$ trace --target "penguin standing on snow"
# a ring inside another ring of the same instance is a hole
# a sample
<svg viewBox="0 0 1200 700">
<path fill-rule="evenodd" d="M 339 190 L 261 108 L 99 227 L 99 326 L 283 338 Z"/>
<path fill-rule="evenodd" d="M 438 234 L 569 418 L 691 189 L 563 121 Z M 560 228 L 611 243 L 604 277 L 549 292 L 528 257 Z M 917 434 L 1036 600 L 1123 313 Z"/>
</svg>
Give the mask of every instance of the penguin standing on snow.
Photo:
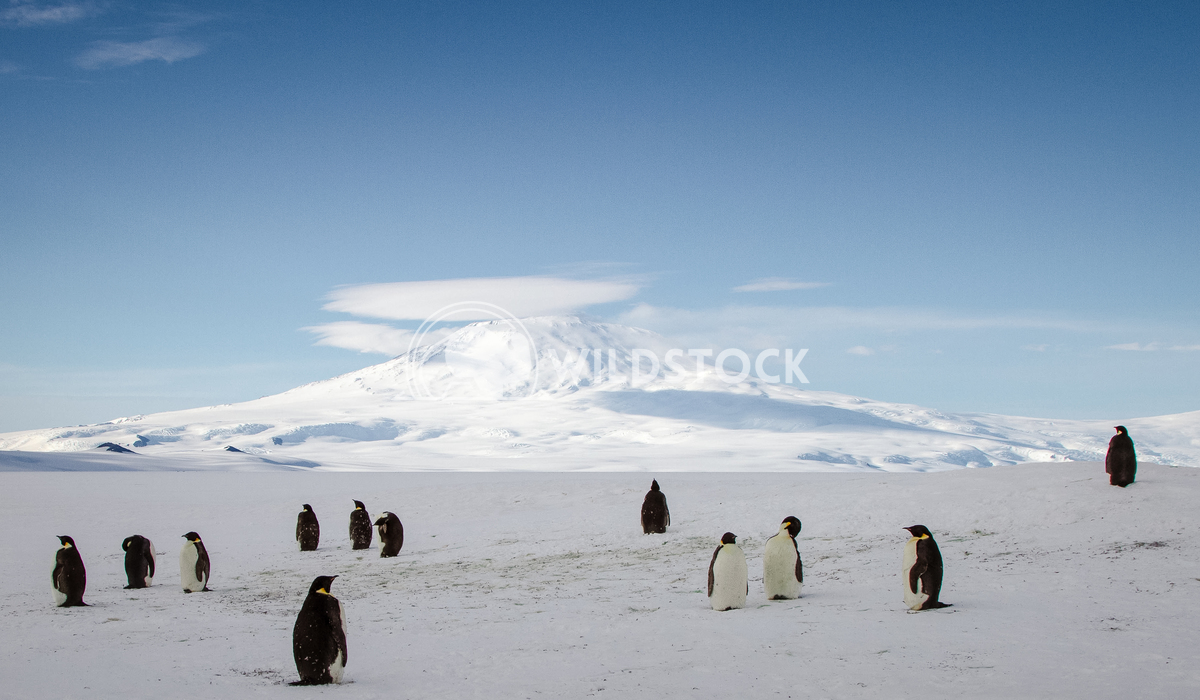
<svg viewBox="0 0 1200 700">
<path fill-rule="evenodd" d="M 800 597 L 803 579 L 802 563 L 795 538 L 801 531 L 801 521 L 794 516 L 789 516 L 782 521 L 778 532 L 767 540 L 763 559 L 764 585 L 767 600 L 786 600 Z"/>
<path fill-rule="evenodd" d="M 381 550 L 380 558 L 395 557 L 402 548 L 404 537 L 403 527 L 399 518 L 393 513 L 384 511 L 380 518 L 376 520 L 375 524 L 379 530 Z"/>
<path fill-rule="evenodd" d="M 128 582 L 126 589 L 137 589 L 150 587 L 155 571 L 155 560 L 152 542 L 148 539 L 138 534 L 125 538 L 122 544 L 122 548 L 125 552 L 125 559 L 124 564 Z"/>
<path fill-rule="evenodd" d="M 670 524 L 670 517 L 665 496 L 661 491 L 657 481 L 653 480 L 650 490 L 645 496 L 641 512 L 641 520 L 644 534 L 657 533 L 665 533 L 667 528 Z"/>
<path fill-rule="evenodd" d="M 902 573 L 905 603 L 911 610 L 918 611 L 951 606 L 938 600 L 943 577 L 943 564 L 940 551 L 928 528 L 922 525 L 915 525 L 905 528 L 912 536 L 905 545 Z"/>
<path fill-rule="evenodd" d="M 210 561 L 205 547 L 199 535 L 194 531 L 182 536 L 187 540 L 180 553 L 180 566 L 182 587 L 185 593 L 208 591 L 207 584 L 210 573 Z"/>
<path fill-rule="evenodd" d="M 728 532 L 723 535 L 720 544 L 714 552 L 708 572 L 708 594 L 713 610 L 722 611 L 745 607 L 748 590 L 748 572 L 744 553 L 736 543 L 736 535 Z"/>
<path fill-rule="evenodd" d="M 1137 468 L 1135 451 L 1133 442 L 1129 436 L 1125 426 L 1115 426 L 1117 433 L 1110 440 L 1106 460 L 1106 471 L 1110 476 L 1110 484 L 1122 487 L 1134 482 Z"/>
<path fill-rule="evenodd" d="M 347 646 L 344 610 L 339 600 L 330 594 L 331 583 L 337 576 L 319 576 L 312 582 L 309 592 L 297 617 L 293 632 L 294 660 L 301 680 L 290 685 L 311 685 L 341 683 L 347 659 Z"/>
<path fill-rule="evenodd" d="M 318 520 L 309 504 L 304 504 L 301 511 L 298 515 L 296 529 L 296 541 L 298 542 L 300 551 L 312 551 L 317 550 L 320 536 L 320 529 Z"/>
<path fill-rule="evenodd" d="M 349 532 L 353 550 L 367 549 L 371 546 L 373 535 L 372 521 L 362 501 L 354 500 L 355 508 L 350 515 Z"/>
<path fill-rule="evenodd" d="M 86 586 L 86 571 L 80 555 L 75 545 L 73 538 L 69 536 L 58 536 L 61 546 L 55 556 L 55 566 L 52 572 L 52 585 L 55 602 L 58 607 L 86 606 L 82 599 Z"/>
</svg>

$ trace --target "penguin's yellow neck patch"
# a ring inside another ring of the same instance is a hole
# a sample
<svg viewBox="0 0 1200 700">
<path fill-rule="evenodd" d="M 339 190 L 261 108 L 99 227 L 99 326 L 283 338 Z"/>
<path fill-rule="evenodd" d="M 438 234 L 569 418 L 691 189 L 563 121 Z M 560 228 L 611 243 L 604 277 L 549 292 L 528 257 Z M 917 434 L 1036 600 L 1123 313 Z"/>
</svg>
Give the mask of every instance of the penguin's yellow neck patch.
<svg viewBox="0 0 1200 700">
<path fill-rule="evenodd" d="M 324 588 L 320 588 L 322 589 L 318 589 L 317 593 L 322 594 L 328 595 L 329 594 L 327 590 Z"/>
<path fill-rule="evenodd" d="M 931 536 L 927 534 L 923 534 L 917 539 L 929 539 L 930 537 Z"/>
<path fill-rule="evenodd" d="M 69 543 L 63 543 L 62 546 L 63 549 L 70 548 L 73 546 Z"/>
</svg>

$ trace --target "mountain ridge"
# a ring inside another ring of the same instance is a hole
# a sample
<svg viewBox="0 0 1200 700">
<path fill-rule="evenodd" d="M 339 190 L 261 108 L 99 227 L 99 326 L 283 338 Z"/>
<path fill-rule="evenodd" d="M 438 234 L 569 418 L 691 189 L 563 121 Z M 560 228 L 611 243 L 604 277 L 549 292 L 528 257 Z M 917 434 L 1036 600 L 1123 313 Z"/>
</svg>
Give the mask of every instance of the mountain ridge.
<svg viewBox="0 0 1200 700">
<path fill-rule="evenodd" d="M 97 424 L 0 434 L 0 450 L 31 452 L 81 452 L 108 441 L 147 455 L 220 464 L 230 445 L 265 464 L 298 468 L 393 470 L 448 469 L 805 471 L 854 470 L 926 471 L 1032 462 L 1103 460 L 1112 422 L 1038 419 L 978 413 L 950 413 L 917 406 L 804 389 L 751 376 L 733 384 L 683 348 L 667 363 L 670 341 L 647 330 L 572 317 L 541 317 L 475 323 L 429 335 L 429 341 L 385 362 L 247 402 L 124 418 Z M 1183 466 L 1200 465 L 1200 411 L 1126 421 L 1143 460 Z"/>
</svg>

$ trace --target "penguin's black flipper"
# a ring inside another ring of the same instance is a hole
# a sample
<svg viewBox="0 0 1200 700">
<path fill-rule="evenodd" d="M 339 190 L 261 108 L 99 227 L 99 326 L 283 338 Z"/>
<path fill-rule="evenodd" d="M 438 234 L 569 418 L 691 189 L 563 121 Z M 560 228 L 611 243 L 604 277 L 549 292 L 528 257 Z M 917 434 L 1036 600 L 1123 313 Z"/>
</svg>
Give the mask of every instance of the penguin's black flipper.
<svg viewBox="0 0 1200 700">
<path fill-rule="evenodd" d="M 715 550 L 711 560 L 708 572 L 708 579 L 707 596 L 710 597 L 712 596 L 715 580 L 714 579 L 714 568 L 717 557 L 720 552 L 723 545 L 719 545 Z"/>
</svg>

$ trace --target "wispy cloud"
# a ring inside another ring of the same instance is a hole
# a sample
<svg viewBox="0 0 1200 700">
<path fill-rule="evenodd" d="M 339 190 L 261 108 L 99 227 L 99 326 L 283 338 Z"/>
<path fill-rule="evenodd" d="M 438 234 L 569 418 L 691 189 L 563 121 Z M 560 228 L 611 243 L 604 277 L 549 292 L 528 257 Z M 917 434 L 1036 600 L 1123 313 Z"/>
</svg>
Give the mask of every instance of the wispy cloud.
<svg viewBox="0 0 1200 700">
<path fill-rule="evenodd" d="M 592 305 L 628 299 L 638 292 L 639 285 L 628 282 L 585 280 L 530 276 L 501 278 L 477 278 L 372 284 L 343 287 L 331 292 L 323 309 L 366 317 L 399 320 L 426 320 L 449 305 L 477 302 L 476 308 L 465 308 L 445 320 L 481 320 L 495 318 L 483 305 L 493 305 L 517 317 L 570 313 Z"/>
<path fill-rule="evenodd" d="M 738 292 L 768 292 L 812 289 L 829 286 L 829 283 L 821 282 L 807 282 L 791 280 L 783 278 L 763 278 L 735 287 L 731 291 Z"/>
<path fill-rule="evenodd" d="M 1034 329 L 1088 333 L 1108 329 L 1101 324 L 1036 313 L 1020 314 L 971 314 L 939 309 L 902 307 L 764 306 L 736 305 L 704 309 L 684 309 L 639 304 L 617 316 L 616 322 L 645 328 L 665 335 L 691 347 L 704 347 L 703 342 L 728 347 L 759 348 L 780 347 L 803 339 L 834 334 L 851 340 L 866 340 L 862 332 L 883 334 L 892 337 L 896 334 L 911 333 L 1023 330 Z M 871 345 L 876 353 L 893 351 L 882 345 Z"/>
<path fill-rule="evenodd" d="M 20 72 L 21 68 L 17 63 L 7 60 L 0 60 L 0 75 L 14 74 Z"/>
<path fill-rule="evenodd" d="M 159 37 L 152 39 L 134 42 L 122 42 L 108 41 L 98 42 L 76 59 L 76 64 L 82 68 L 92 70 L 103 68 L 128 66 L 150 60 L 160 60 L 170 63 L 200 55 L 206 48 L 198 42 L 174 37 Z"/>
<path fill-rule="evenodd" d="M 216 19 L 218 15 L 199 13 L 179 8 L 169 11 L 158 13 L 156 21 L 151 25 L 155 34 L 164 35 L 174 35 L 194 27 L 207 23 Z"/>
<path fill-rule="evenodd" d="M 0 23 L 22 27 L 28 27 L 52 24 L 64 24 L 79 20 L 91 15 L 98 14 L 99 10 L 91 3 L 77 3 L 43 4 L 18 0 L 12 0 L 10 7 L 0 12 Z"/>
<path fill-rule="evenodd" d="M 733 305 L 712 309 L 690 310 L 640 304 L 622 315 L 622 322 L 668 326 L 693 327 L 732 325 L 747 326 L 786 326 L 794 328 L 823 328 L 828 329 L 867 328 L 885 331 L 928 330 L 1034 329 L 1051 329 L 1086 332 L 1098 330 L 1094 324 L 1036 313 L 995 315 L 981 314 L 967 314 L 935 309 L 906 307 L 756 306 Z"/>
<path fill-rule="evenodd" d="M 1144 344 L 1135 342 L 1106 346 L 1105 349 L 1124 351 L 1130 351 L 1151 352 L 1163 350 L 1182 352 L 1200 351 L 1200 345 L 1167 345 L 1157 341 Z"/>
<path fill-rule="evenodd" d="M 1025 345 L 1020 348 L 1023 350 L 1034 352 L 1045 352 L 1048 348 L 1050 344 L 1032 344 L 1028 345 Z"/>
<path fill-rule="evenodd" d="M 873 349 L 860 345 L 858 346 L 854 346 L 845 351 L 849 354 L 861 356 L 867 356 L 875 354 Z"/>
<path fill-rule="evenodd" d="M 307 327 L 301 329 L 320 336 L 314 344 L 353 350 L 363 353 L 377 353 L 393 357 L 407 351 L 414 336 L 414 331 L 399 329 L 383 324 L 371 324 L 352 321 L 343 321 Z"/>
</svg>

